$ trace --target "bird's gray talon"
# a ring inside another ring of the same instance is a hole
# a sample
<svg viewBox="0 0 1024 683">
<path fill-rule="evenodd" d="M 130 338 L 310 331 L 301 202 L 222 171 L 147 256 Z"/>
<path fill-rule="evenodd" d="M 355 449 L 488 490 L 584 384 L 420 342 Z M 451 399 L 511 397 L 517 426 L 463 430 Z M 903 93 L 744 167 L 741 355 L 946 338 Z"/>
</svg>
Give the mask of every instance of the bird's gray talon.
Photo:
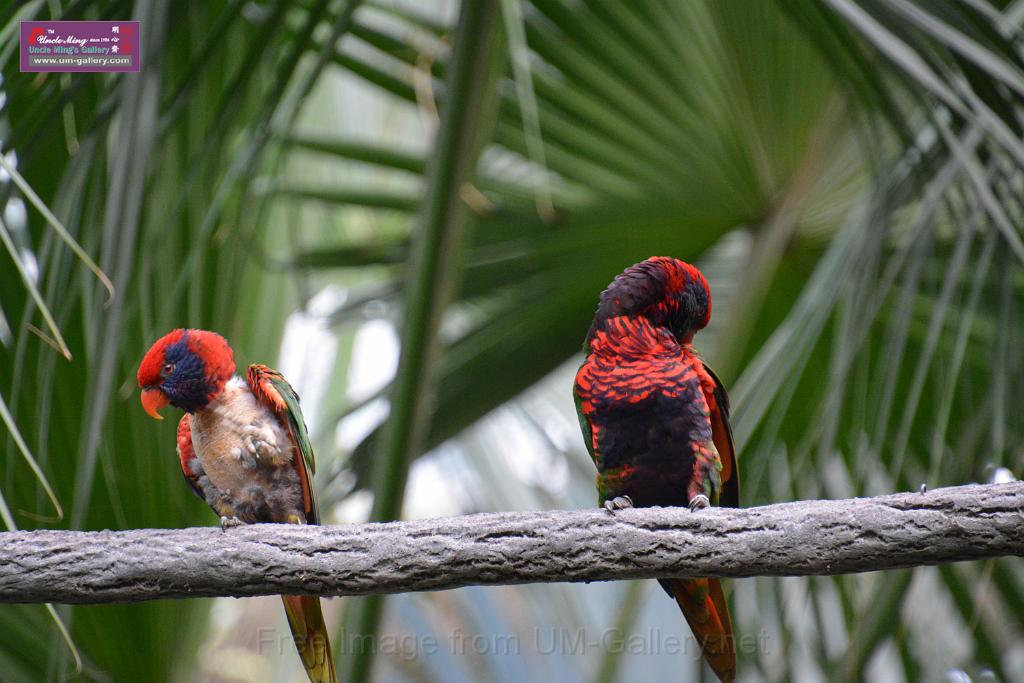
<svg viewBox="0 0 1024 683">
<path fill-rule="evenodd" d="M 229 517 L 225 516 L 221 516 L 220 520 L 222 531 L 227 531 L 228 528 L 236 527 L 244 524 L 235 516 Z"/>
<path fill-rule="evenodd" d="M 922 483 L 919 488 L 919 492 L 923 494 L 927 492 L 927 484 L 923 483 Z"/>
<path fill-rule="evenodd" d="M 613 513 L 618 510 L 632 508 L 634 505 L 632 499 L 628 496 L 617 496 L 612 499 L 606 500 L 604 506 L 608 511 Z"/>
<path fill-rule="evenodd" d="M 709 507 L 710 507 L 710 500 L 705 494 L 698 494 L 692 498 L 689 504 L 689 509 L 693 512 Z"/>
</svg>

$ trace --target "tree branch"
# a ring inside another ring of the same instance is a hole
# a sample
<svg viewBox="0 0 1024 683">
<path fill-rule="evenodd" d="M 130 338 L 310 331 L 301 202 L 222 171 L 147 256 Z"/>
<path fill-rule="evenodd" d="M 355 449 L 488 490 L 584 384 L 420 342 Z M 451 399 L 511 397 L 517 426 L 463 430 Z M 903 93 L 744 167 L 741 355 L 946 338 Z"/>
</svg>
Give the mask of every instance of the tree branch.
<svg viewBox="0 0 1024 683">
<path fill-rule="evenodd" d="M 0 602 L 111 603 L 166 598 L 292 594 L 350 595 L 450 589 L 463 586 L 565 581 L 590 581 L 678 576 L 742 577 L 840 574 L 1024 554 L 1024 481 L 1005 484 L 964 486 L 862 499 L 795 502 L 740 510 L 715 508 L 693 513 L 684 508 L 631 509 L 612 513 L 600 510 L 481 514 L 443 519 L 345 526 L 256 525 L 231 529 L 203 528 L 84 532 L 42 530 L 0 534 Z"/>
</svg>

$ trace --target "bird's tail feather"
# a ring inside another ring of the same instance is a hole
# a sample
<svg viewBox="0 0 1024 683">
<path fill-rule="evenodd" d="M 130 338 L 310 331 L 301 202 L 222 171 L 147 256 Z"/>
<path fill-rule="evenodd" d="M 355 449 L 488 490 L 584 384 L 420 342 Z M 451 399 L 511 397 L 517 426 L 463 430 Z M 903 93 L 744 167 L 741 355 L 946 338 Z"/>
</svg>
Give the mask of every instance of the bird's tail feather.
<svg viewBox="0 0 1024 683">
<path fill-rule="evenodd" d="M 295 644 L 301 660 L 309 678 L 312 683 L 337 683 L 337 678 L 333 662 L 328 634 L 322 612 L 319 598 L 312 596 L 286 596 L 281 596 Z"/>
<path fill-rule="evenodd" d="M 703 579 L 683 580 L 661 580 L 662 585 L 677 601 L 709 665 L 723 683 L 734 683 L 736 676 L 736 655 L 730 615 L 720 581 L 716 579 Z"/>
</svg>

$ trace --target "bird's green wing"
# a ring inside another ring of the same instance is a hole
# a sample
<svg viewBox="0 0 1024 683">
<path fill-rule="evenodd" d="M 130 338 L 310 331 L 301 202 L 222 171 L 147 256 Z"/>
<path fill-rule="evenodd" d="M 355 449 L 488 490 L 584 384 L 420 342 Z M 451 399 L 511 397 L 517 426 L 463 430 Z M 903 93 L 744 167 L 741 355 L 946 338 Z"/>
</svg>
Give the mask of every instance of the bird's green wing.
<svg viewBox="0 0 1024 683">
<path fill-rule="evenodd" d="M 577 387 L 573 385 L 573 397 L 576 408 L 578 419 L 587 449 L 592 459 L 597 464 L 597 458 L 593 446 L 593 439 L 592 426 L 589 420 L 584 413 L 582 405 L 582 401 L 578 393 Z"/>
<path fill-rule="evenodd" d="M 739 507 L 740 486 L 739 481 L 739 472 L 734 439 L 730 422 L 730 407 L 728 395 L 721 381 L 706 363 L 702 365 L 714 382 L 714 392 L 706 397 L 711 413 L 711 417 L 713 440 L 722 463 L 722 489 L 719 499 L 719 504 L 728 507 Z"/>
<path fill-rule="evenodd" d="M 319 524 L 319 517 L 312 477 L 315 472 L 315 456 L 301 410 L 298 396 L 294 390 L 279 372 L 265 365 L 253 364 L 248 367 L 247 378 L 250 389 L 259 401 L 281 417 L 295 444 L 295 454 L 294 463 L 302 489 L 307 524 Z"/>
</svg>

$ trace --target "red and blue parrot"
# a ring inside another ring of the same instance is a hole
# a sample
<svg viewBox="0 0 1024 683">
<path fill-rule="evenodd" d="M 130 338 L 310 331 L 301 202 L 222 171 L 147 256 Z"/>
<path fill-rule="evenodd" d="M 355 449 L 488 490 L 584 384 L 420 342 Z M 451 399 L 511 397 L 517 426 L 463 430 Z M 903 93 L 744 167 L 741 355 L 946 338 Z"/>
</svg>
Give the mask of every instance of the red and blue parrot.
<svg viewBox="0 0 1024 683">
<path fill-rule="evenodd" d="M 738 469 L 729 419 L 728 397 L 720 381 L 698 356 L 692 345 L 695 333 L 707 325 L 711 315 L 711 293 L 703 274 L 694 266 L 670 257 L 653 257 L 632 266 L 616 277 L 603 293 L 584 345 L 586 357 L 575 378 L 574 393 L 584 439 L 598 471 L 597 486 L 600 501 L 610 510 L 632 506 L 688 506 L 694 511 L 712 504 L 735 507 L 739 505 Z M 736 659 L 731 620 L 721 583 L 715 579 L 660 579 L 661 585 L 677 602 L 703 652 L 704 658 L 723 683 L 736 681 Z"/>
<path fill-rule="evenodd" d="M 250 365 L 245 379 L 235 375 L 234 353 L 224 338 L 216 333 L 195 329 L 176 329 L 159 339 L 144 356 L 137 374 L 143 408 L 153 418 L 162 419 L 158 411 L 169 404 L 185 411 L 177 430 L 177 448 L 182 472 L 191 489 L 221 517 L 222 526 L 263 522 L 314 524 L 320 523 L 312 480 L 315 467 L 313 450 L 295 391 L 279 373 L 264 365 Z M 318 597 L 282 596 L 287 618 L 302 662 L 311 683 L 337 683 L 331 649 Z"/>
</svg>

